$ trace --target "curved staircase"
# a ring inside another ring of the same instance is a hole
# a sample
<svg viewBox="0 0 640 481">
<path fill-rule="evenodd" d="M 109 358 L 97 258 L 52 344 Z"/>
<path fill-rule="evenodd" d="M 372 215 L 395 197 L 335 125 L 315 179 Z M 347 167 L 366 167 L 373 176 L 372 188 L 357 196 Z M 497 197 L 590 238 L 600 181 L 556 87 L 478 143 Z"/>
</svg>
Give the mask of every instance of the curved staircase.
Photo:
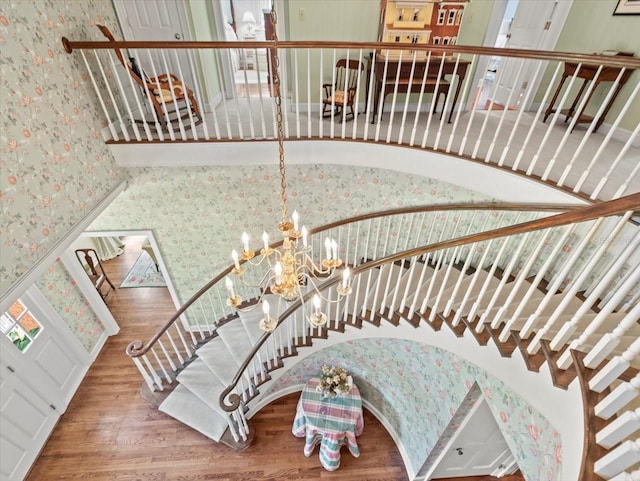
<svg viewBox="0 0 640 481">
<path fill-rule="evenodd" d="M 555 387 L 567 388 L 578 376 L 585 396 L 585 445 L 582 473 L 612 472 L 605 455 L 619 449 L 635 449 L 614 441 L 630 428 L 607 427 L 608 420 L 637 396 L 640 364 L 639 258 L 640 232 L 629 220 L 640 203 L 640 193 L 617 200 L 553 215 L 532 209 L 514 214 L 498 205 L 469 212 L 465 222 L 459 222 L 463 206 L 385 213 L 351 219 L 322 228 L 336 238 L 349 239 L 343 257 L 353 270 L 352 294 L 325 308 L 329 323 L 315 330 L 306 323 L 304 306 L 297 300 L 280 317 L 277 329 L 269 335 L 259 330 L 260 310 L 216 313 L 213 305 L 225 308 L 219 282 L 231 271 L 230 267 L 201 289 L 149 343 L 133 342 L 128 350 L 145 378 L 144 396 L 168 414 L 215 440 L 240 449 L 249 445 L 253 434 L 247 413 L 261 396 L 260 387 L 271 379 L 270 373 L 284 365 L 284 359 L 313 344 L 314 339 L 347 333 L 366 324 L 409 324 L 418 329 L 449 329 L 460 338 L 469 330 L 481 346 L 493 343 L 504 358 L 519 352 L 530 371 L 538 372 L 546 362 Z M 321 287 L 326 298 L 339 300 L 335 288 L 338 279 L 328 279 Z M 409 225 L 406 240 L 391 240 L 391 231 Z M 245 308 L 256 302 L 259 292 L 244 292 Z M 605 427 L 606 448 L 595 443 L 596 433 Z M 588 418 L 591 411 L 606 419 Z M 433 230 L 437 218 L 443 225 Z M 523 215 L 533 220 L 518 222 Z M 487 218 L 500 218 L 491 225 Z M 165 349 L 170 344 L 175 352 Z"/>
</svg>

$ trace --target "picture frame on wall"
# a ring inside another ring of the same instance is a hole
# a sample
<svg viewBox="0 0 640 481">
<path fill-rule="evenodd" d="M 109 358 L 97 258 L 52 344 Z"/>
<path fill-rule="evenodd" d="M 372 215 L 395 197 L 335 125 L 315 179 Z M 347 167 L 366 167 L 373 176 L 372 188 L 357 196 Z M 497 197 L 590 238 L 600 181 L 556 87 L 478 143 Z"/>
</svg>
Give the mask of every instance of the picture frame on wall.
<svg viewBox="0 0 640 481">
<path fill-rule="evenodd" d="M 614 9 L 613 15 L 640 15 L 640 0 L 618 0 L 615 10 Z"/>
</svg>

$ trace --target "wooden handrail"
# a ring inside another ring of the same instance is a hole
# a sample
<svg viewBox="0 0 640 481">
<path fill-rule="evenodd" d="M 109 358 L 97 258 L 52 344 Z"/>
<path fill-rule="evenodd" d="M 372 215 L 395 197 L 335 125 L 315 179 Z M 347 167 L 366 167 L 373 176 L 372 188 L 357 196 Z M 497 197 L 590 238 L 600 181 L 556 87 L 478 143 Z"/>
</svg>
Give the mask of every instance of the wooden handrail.
<svg viewBox="0 0 640 481">
<path fill-rule="evenodd" d="M 496 56 L 503 56 L 544 60 L 553 60 L 602 65 L 609 67 L 640 69 L 640 58 L 628 56 L 611 56 L 554 51 L 485 47 L 479 46 L 457 45 L 429 45 L 411 44 L 410 49 L 414 51 L 430 51 L 443 52 L 448 56 L 456 54 L 462 54 Z M 63 47 L 67 53 L 71 53 L 74 49 L 87 49 L 104 50 L 116 48 L 127 49 L 231 49 L 274 48 L 274 42 L 268 41 L 121 41 L 108 42 L 102 41 L 72 41 L 62 36 Z M 327 48 L 377 50 L 392 50 L 396 51 L 409 49 L 406 44 L 366 42 L 306 41 L 278 41 L 279 48 L 289 49 L 298 48 L 320 49 Z"/>
<path fill-rule="evenodd" d="M 501 237 L 510 236 L 553 227 L 557 227 L 580 222 L 584 222 L 640 209 L 640 193 L 636 193 L 614 200 L 582 208 L 541 219 L 479 233 L 408 250 L 375 260 L 367 262 L 351 269 L 351 275 L 354 276 L 364 271 L 376 268 L 389 263 L 439 250 Z M 239 368 L 231 383 L 220 395 L 220 407 L 229 412 L 233 411 L 239 407 L 241 400 L 240 396 L 231 392 L 235 387 L 251 361 L 272 333 L 266 332 L 260 338 Z M 310 292 L 303 297 L 293 302 L 291 306 L 280 315 L 276 328 L 302 305 L 302 300 L 307 301 L 315 292 Z M 329 288 L 341 280 L 338 275 L 319 286 L 320 291 Z M 231 404 L 226 404 L 227 399 Z"/>
<path fill-rule="evenodd" d="M 370 219 L 397 215 L 439 211 L 466 210 L 497 210 L 530 212 L 541 211 L 552 212 L 565 211 L 579 208 L 579 206 L 573 205 L 556 204 L 552 205 L 536 204 L 506 203 L 502 204 L 492 203 L 477 204 L 463 203 L 456 203 L 452 204 L 437 204 L 425 206 L 417 206 L 393 209 L 363 214 L 351 217 L 308 230 L 310 234 L 321 232 L 344 225 Z M 234 265 L 230 264 L 226 269 L 212 279 L 188 299 L 166 323 L 156 333 L 145 345 L 141 340 L 132 341 L 127 347 L 126 352 L 130 357 L 137 357 L 146 354 L 150 348 L 184 312 L 214 285 L 220 281 L 232 271 Z M 276 248 L 282 245 L 282 241 L 274 243 L 269 247 Z M 240 260 L 240 265 L 247 261 Z"/>
</svg>

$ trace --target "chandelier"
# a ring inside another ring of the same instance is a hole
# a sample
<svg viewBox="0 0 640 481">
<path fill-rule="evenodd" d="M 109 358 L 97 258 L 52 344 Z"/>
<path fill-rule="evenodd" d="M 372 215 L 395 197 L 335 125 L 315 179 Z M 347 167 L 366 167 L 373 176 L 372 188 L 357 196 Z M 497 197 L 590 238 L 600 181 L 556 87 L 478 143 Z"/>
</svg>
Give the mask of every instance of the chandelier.
<svg viewBox="0 0 640 481">
<path fill-rule="evenodd" d="M 248 286 L 261 288 L 261 295 L 257 302 L 246 307 L 241 307 L 242 299 L 236 292 L 234 281 L 228 276 L 225 281 L 228 294 L 227 305 L 241 311 L 253 310 L 261 306 L 264 316 L 258 325 L 263 331 L 272 332 L 278 324 L 279 313 L 272 317 L 271 308 L 264 296 L 271 293 L 287 303 L 300 299 L 303 306 L 306 293 L 313 289 L 313 309 L 306 318 L 313 327 L 319 327 L 327 323 L 327 316 L 322 311 L 322 302 L 338 302 L 343 297 L 351 293 L 349 268 L 345 267 L 342 271 L 342 280 L 336 288 L 339 298 L 334 301 L 323 297 L 315 282 L 318 277 L 325 279 L 332 277 L 343 263 L 338 254 L 338 245 L 335 239 L 326 238 L 324 242 L 325 256 L 320 262 L 313 261 L 308 230 L 303 226 L 299 228 L 299 215 L 295 210 L 289 218 L 287 203 L 282 104 L 277 35 L 277 17 L 273 0 L 270 16 L 273 27 L 273 63 L 272 82 L 276 107 L 277 137 L 279 152 L 280 198 L 282 206 L 282 219 L 277 228 L 283 236 L 282 245 L 274 248 L 269 246 L 269 237 L 265 231 L 262 236 L 263 248 L 257 253 L 250 249 L 249 236 L 245 231 L 242 235 L 243 250 L 239 253 L 232 250 L 234 265 L 232 272 L 237 280 Z M 246 279 L 245 273 L 250 269 L 257 269 L 263 265 L 269 266 L 259 285 L 251 285 Z"/>
</svg>

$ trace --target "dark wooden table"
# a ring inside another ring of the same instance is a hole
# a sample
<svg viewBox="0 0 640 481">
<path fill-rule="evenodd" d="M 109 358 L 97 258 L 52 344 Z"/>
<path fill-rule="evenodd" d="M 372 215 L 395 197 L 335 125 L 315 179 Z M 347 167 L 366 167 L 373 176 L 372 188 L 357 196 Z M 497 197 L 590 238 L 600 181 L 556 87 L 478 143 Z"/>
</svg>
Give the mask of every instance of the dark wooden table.
<svg viewBox="0 0 640 481">
<path fill-rule="evenodd" d="M 441 56 L 432 56 L 427 64 L 427 60 L 416 60 L 412 75 L 412 57 L 402 61 L 395 59 L 386 60 L 383 56 L 377 55 L 374 61 L 370 62 L 368 80 L 373 66 L 374 81 L 373 116 L 372 123 L 375 123 L 377 113 L 379 108 L 384 108 L 384 100 L 390 93 L 417 93 L 421 92 L 425 69 L 428 69 L 423 92 L 434 94 L 434 112 L 438 98 L 441 94 L 445 95 L 444 107 L 450 86 L 453 82 L 453 77 L 456 76 L 458 80 L 448 120 L 450 122 L 457 103 L 462 84 L 470 64 L 469 60 L 460 59 L 456 61 L 453 57 L 448 57 L 443 60 Z M 383 88 L 382 106 L 379 105 Z M 401 71 L 398 77 L 398 67 Z"/>
<path fill-rule="evenodd" d="M 554 107 L 557 99 L 567 78 L 576 75 L 576 77 L 584 80 L 570 108 L 566 109 L 562 109 L 560 113 L 565 116 L 565 123 L 574 116 L 578 118 L 576 120 L 576 125 L 580 123 L 592 123 L 593 117 L 584 113 L 590 100 L 598 85 L 604 82 L 615 82 L 619 75 L 622 69 L 617 67 L 603 67 L 596 79 L 599 66 L 597 65 L 583 64 L 578 71 L 578 63 L 569 62 L 565 62 L 562 77 L 551 102 L 545 112 L 544 123 L 551 114 L 556 112 Z M 625 69 L 624 73 L 620 76 L 620 80 L 614 92 L 601 115 L 597 120 L 593 130 L 595 133 L 604 121 L 608 112 L 620 91 L 629 78 L 633 70 L 631 69 Z M 589 82 L 595 81 L 595 84 L 591 90 L 581 110 L 576 114 L 576 108 Z"/>
</svg>

